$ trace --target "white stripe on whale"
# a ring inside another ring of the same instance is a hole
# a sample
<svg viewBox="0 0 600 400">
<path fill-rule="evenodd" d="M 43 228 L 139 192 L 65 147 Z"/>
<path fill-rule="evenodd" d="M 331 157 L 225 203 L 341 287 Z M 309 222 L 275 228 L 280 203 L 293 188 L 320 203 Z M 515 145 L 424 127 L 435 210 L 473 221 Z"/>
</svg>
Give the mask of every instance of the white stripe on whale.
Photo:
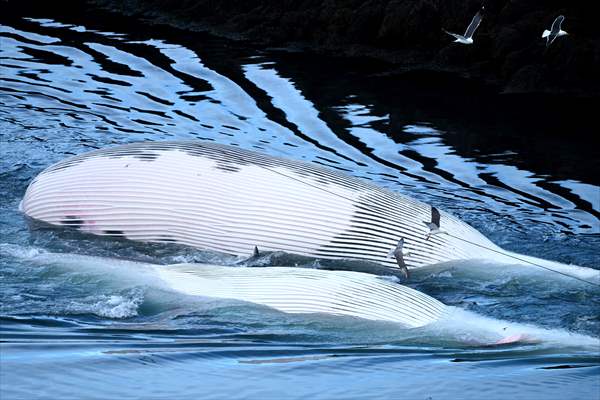
<svg viewBox="0 0 600 400">
<path fill-rule="evenodd" d="M 117 236 L 144 242 L 170 242 L 243 256 L 251 255 L 255 246 L 264 251 L 282 251 L 323 259 L 360 259 L 393 267 L 397 264 L 387 255 L 401 237 L 405 238 L 404 246 L 411 254 L 403 260 L 408 268 L 416 268 L 434 263 L 464 259 L 491 259 L 511 263 L 535 263 L 550 269 L 572 273 L 575 267 L 506 252 L 473 228 L 450 214 L 441 211 L 441 223 L 447 234 L 434 235 L 427 239 L 429 229 L 423 222 L 431 219 L 431 206 L 348 175 L 308 163 L 275 157 L 231 146 L 195 141 L 191 142 L 147 142 L 124 145 L 91 152 L 66 159 L 48 168 L 31 181 L 20 207 L 29 217 L 52 224 L 75 227 L 82 231 L 100 235 Z M 574 272 L 600 281 L 597 270 L 582 269 Z"/>
<path fill-rule="evenodd" d="M 250 268 L 240 267 L 228 267 L 198 264 L 180 264 L 157 269 L 160 278 L 171 287 L 184 294 L 221 298 L 231 298 L 264 305 L 283 312 L 307 314 L 317 313 L 355 317 L 370 320 L 394 322 L 409 328 L 420 327 L 439 320 L 446 311 L 446 306 L 433 298 L 411 288 L 364 273 L 351 271 L 327 271 L 303 268 L 283 267 Z"/>
</svg>

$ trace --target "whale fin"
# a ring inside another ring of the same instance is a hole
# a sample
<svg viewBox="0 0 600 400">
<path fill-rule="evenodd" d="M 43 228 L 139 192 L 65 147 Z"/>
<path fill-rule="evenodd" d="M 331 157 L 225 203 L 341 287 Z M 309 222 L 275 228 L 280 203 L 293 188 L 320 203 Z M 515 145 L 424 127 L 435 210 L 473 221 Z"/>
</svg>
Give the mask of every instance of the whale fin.
<svg viewBox="0 0 600 400">
<path fill-rule="evenodd" d="M 542 33 L 542 38 L 545 38 L 549 36 L 551 32 L 548 30 L 544 30 L 543 35 Z"/>
</svg>

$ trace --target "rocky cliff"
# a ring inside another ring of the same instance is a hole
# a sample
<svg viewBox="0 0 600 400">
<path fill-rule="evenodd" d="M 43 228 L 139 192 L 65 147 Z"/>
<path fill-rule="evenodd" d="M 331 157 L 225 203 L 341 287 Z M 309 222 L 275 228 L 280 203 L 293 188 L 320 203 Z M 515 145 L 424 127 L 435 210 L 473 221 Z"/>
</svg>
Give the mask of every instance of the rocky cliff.
<svg viewBox="0 0 600 400">
<path fill-rule="evenodd" d="M 495 85 L 500 93 L 545 93 L 596 96 L 600 94 L 600 31 L 596 22 L 597 14 L 589 7 L 595 2 L 582 0 L 486 0 L 428 0 L 119 0 L 90 0 L 94 5 L 116 12 L 186 29 L 203 30 L 231 38 L 250 40 L 263 46 L 297 48 L 332 54 L 373 57 L 394 63 L 394 73 L 417 71 L 445 72 Z M 453 38 L 444 33 L 442 29 L 462 33 L 481 5 L 485 6 L 483 22 L 475 35 L 475 44 L 468 46 L 452 43 Z M 549 29 L 555 17 L 561 14 L 566 15 L 563 27 L 570 35 L 558 39 L 547 49 L 541 35 L 544 29 Z"/>
</svg>

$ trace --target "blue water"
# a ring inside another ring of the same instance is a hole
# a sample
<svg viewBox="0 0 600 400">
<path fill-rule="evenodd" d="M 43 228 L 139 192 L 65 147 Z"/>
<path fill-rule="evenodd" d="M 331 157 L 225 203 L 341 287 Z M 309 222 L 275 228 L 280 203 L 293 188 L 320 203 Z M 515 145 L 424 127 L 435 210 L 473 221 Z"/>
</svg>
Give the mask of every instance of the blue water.
<svg viewBox="0 0 600 400">
<path fill-rule="evenodd" d="M 195 261 L 228 264 L 238 261 L 227 256 L 186 249 L 104 240 L 31 224 L 18 212 L 18 204 L 30 180 L 50 164 L 68 156 L 111 145 L 144 140 L 189 139 L 208 140 L 329 166 L 438 206 L 463 218 L 501 245 L 514 251 L 600 269 L 600 196 L 594 152 L 577 122 L 571 121 L 500 119 L 466 94 L 449 99 L 438 95 L 424 82 L 425 89 L 388 74 L 390 67 L 372 61 L 329 58 L 277 50 L 263 50 L 201 34 L 135 24 L 102 17 L 67 18 L 4 18 L 0 29 L 0 190 L 1 200 L 0 235 L 0 399 L 254 398 L 563 399 L 600 399 L 600 288 L 546 272 L 459 263 L 416 274 L 410 285 L 452 306 L 451 318 L 424 330 L 405 330 L 395 325 L 326 316 L 291 316 L 251 304 L 182 295 L 164 288 L 142 273 L 122 269 L 114 257 L 158 264 Z M 105 257 L 93 265 L 44 261 L 44 251 Z M 525 332 L 537 340 L 511 345 L 492 345 L 506 331 Z M 476 115 L 462 111 L 461 103 L 476 108 Z"/>
</svg>

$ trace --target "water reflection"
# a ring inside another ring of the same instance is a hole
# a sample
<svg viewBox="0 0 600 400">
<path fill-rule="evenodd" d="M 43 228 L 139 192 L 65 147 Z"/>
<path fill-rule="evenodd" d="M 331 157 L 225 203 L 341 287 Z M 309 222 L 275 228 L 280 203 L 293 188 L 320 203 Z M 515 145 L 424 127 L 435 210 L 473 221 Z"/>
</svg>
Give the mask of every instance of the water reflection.
<svg viewBox="0 0 600 400">
<path fill-rule="evenodd" d="M 0 191 L 3 196 L 0 230 L 4 241 L 68 253 L 88 253 L 168 264 L 190 260 L 229 263 L 190 249 L 157 247 L 42 231 L 32 235 L 16 208 L 29 181 L 47 165 L 70 155 L 110 145 L 143 140 L 194 139 L 215 141 L 326 165 L 451 210 L 504 245 L 526 253 L 597 267 L 599 196 L 595 148 L 575 134 L 567 144 L 564 139 L 565 124 L 557 137 L 553 121 L 499 118 L 466 96 L 443 98 L 405 79 L 385 75 L 387 67 L 373 62 L 264 51 L 198 34 L 190 37 L 155 27 L 133 27 L 89 20 L 13 19 L 0 26 Z M 561 346 L 550 344 L 497 347 L 464 346 L 480 328 L 487 329 L 492 321 L 456 319 L 451 327 L 427 333 L 401 331 L 395 326 L 363 321 L 285 315 L 252 305 L 239 306 L 180 295 L 149 285 L 121 268 L 71 271 L 0 257 L 2 319 L 2 365 L 0 377 L 4 397 L 43 398 L 51 391 L 57 398 L 86 397 L 180 397 L 279 398 L 290 394 L 302 397 L 480 398 L 536 396 L 562 398 L 573 395 L 589 399 L 598 389 L 598 356 L 577 347 L 582 339 L 562 329 L 598 336 L 598 293 L 557 281 L 529 280 L 506 271 L 484 280 L 448 270 L 415 280 L 414 287 L 447 303 L 495 318 L 546 326 L 564 342 Z"/>
<path fill-rule="evenodd" d="M 142 140 L 187 139 L 210 140 L 263 150 L 275 155 L 304 159 L 339 169 L 454 211 L 483 230 L 492 223 L 504 225 L 505 230 L 527 230 L 533 221 L 546 236 L 561 233 L 599 233 L 599 188 L 590 173 L 554 174 L 544 170 L 544 161 L 523 159 L 523 140 L 516 140 L 513 149 L 511 132 L 500 146 L 497 132 L 481 132 L 486 127 L 466 118 L 466 125 L 461 125 L 462 113 L 452 118 L 433 100 L 429 107 L 422 107 L 423 98 L 416 98 L 412 107 L 410 98 L 397 99 L 398 94 L 388 87 L 396 82 L 378 74 L 379 65 L 345 65 L 344 61 L 236 48 L 208 41 L 194 46 L 179 44 L 170 39 L 112 32 L 84 25 L 29 18 L 2 27 L 0 112 L 4 141 L 29 140 L 36 142 L 72 142 L 68 154 L 111 144 Z M 574 157 L 562 153 L 562 169 L 579 171 Z M 577 144 L 571 143 L 569 152 L 577 154 Z M 594 162 L 586 159 L 584 167 L 595 166 Z M 508 216 L 498 222 L 494 215 Z M 578 176 L 591 177 L 580 181 Z"/>
</svg>

